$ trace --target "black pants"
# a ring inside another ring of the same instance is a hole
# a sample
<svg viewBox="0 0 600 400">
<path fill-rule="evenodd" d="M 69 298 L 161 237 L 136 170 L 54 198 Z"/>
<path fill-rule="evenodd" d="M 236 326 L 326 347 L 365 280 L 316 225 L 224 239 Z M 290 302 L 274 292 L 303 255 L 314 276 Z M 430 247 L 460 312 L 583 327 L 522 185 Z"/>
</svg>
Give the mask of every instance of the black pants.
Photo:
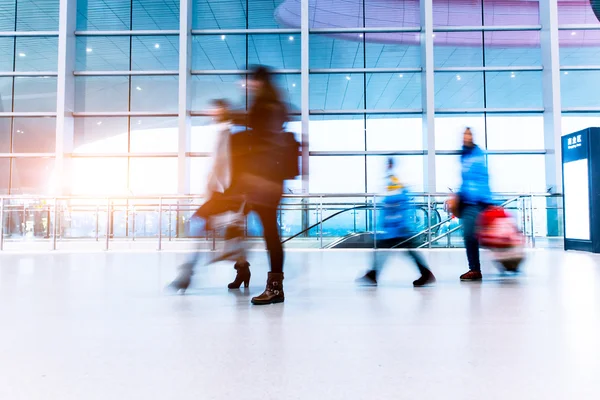
<svg viewBox="0 0 600 400">
<path fill-rule="evenodd" d="M 415 263 L 422 275 L 429 271 L 426 263 L 422 256 L 417 252 L 411 249 L 414 244 L 411 240 L 398 246 L 398 248 L 405 248 L 409 249 L 407 253 Z M 383 252 L 375 251 L 373 259 L 372 269 L 378 273 L 382 270 L 389 255 L 389 252 Z M 393 238 L 389 239 L 383 239 L 377 240 L 377 249 L 390 249 L 399 243 L 403 242 L 407 239 L 399 238 Z"/>
<path fill-rule="evenodd" d="M 247 211 L 255 212 L 258 216 L 263 227 L 263 234 L 270 261 L 271 272 L 278 273 L 283 272 L 284 254 L 280 238 L 277 220 L 277 208 L 280 197 L 275 201 L 258 205 L 247 205 Z M 238 211 L 245 200 L 243 196 L 230 195 L 217 193 L 210 198 L 207 202 L 202 205 L 194 215 L 196 217 L 200 217 L 207 221 L 211 216 L 221 214 L 230 211 Z"/>
</svg>

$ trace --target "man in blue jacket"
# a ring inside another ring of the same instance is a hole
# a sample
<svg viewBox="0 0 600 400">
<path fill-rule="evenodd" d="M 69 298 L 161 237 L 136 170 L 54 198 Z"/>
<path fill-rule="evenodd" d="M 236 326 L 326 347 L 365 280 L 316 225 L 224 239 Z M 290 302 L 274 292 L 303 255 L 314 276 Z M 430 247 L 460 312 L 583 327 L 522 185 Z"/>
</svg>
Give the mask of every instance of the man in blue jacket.
<svg viewBox="0 0 600 400">
<path fill-rule="evenodd" d="M 489 177 L 485 152 L 474 143 L 473 139 L 473 135 L 470 128 L 466 128 L 463 138 L 463 147 L 461 155 L 462 177 L 462 182 L 459 193 L 460 207 L 460 216 L 463 225 L 464 239 L 467 255 L 470 270 L 459 278 L 463 281 L 478 281 L 482 279 L 480 264 L 479 246 L 479 242 L 476 236 L 476 226 L 479 216 L 486 206 L 491 204 L 491 191 L 489 185 Z"/>
</svg>

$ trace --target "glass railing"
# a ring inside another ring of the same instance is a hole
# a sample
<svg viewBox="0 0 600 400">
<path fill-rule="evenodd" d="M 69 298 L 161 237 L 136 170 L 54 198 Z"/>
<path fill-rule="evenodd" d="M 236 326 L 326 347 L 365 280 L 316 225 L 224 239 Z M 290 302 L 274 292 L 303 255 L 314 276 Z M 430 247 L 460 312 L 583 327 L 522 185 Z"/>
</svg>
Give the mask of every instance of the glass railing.
<svg viewBox="0 0 600 400">
<path fill-rule="evenodd" d="M 67 249 L 181 249 L 203 246 L 208 249 L 216 249 L 224 233 L 207 231 L 203 222 L 191 217 L 204 200 L 199 196 L 128 197 L 103 198 L 63 197 L 52 198 L 41 197 L 6 196 L 0 198 L 0 250 Z M 382 219 L 381 196 L 370 194 L 343 194 L 337 195 L 285 195 L 278 210 L 278 220 L 282 239 L 289 248 L 373 247 Z M 530 246 L 545 247 L 562 247 L 562 199 L 560 195 L 540 194 L 499 194 L 495 200 L 509 210 L 526 236 Z M 444 204 L 451 194 L 418 194 L 414 195 L 415 208 L 414 223 L 418 234 L 414 237 L 418 246 L 430 248 L 463 247 L 460 220 L 451 217 Z M 260 221 L 251 213 L 245 221 L 246 234 L 250 242 L 262 247 L 262 230 Z"/>
</svg>

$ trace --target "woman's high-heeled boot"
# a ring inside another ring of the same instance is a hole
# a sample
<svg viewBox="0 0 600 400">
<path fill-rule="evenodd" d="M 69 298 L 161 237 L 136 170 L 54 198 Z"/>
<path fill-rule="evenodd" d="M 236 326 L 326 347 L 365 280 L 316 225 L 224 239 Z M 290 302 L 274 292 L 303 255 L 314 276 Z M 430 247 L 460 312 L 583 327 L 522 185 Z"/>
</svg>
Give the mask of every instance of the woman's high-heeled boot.
<svg viewBox="0 0 600 400">
<path fill-rule="evenodd" d="M 268 277 L 266 288 L 264 292 L 260 295 L 256 297 L 252 298 L 251 303 L 257 305 L 264 305 L 269 304 L 280 303 L 284 302 L 284 293 L 282 283 L 284 277 L 283 273 L 273 273 L 269 272 Z"/>
<path fill-rule="evenodd" d="M 233 282 L 229 283 L 228 288 L 231 289 L 239 289 L 242 283 L 246 289 L 249 285 L 250 277 L 251 279 L 250 264 L 246 261 L 242 262 L 236 262 L 234 268 L 237 272 L 236 276 Z"/>
</svg>

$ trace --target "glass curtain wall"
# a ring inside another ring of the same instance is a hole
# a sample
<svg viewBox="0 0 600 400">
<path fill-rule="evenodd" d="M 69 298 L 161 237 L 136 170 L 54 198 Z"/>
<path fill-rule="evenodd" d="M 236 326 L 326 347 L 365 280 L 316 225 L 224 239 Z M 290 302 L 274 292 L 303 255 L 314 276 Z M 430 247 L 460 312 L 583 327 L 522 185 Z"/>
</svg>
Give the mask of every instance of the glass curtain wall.
<svg viewBox="0 0 600 400">
<path fill-rule="evenodd" d="M 49 190 L 53 172 L 56 141 L 56 109 L 59 0 L 30 1 L 26 0 L 0 0 L 0 194 L 44 194 Z"/>
<path fill-rule="evenodd" d="M 191 63 L 191 130 L 183 136 L 179 102 L 180 0 L 76 0 L 75 63 L 65 74 L 75 73 L 74 148 L 72 156 L 73 194 L 132 195 L 177 194 L 182 152 L 179 140 L 187 135 L 185 157 L 189 158 L 189 193 L 202 194 L 216 134 L 213 120 L 206 114 L 212 98 L 226 98 L 238 109 L 248 108 L 247 73 L 252 64 L 266 64 L 274 68 L 283 96 L 294 116 L 287 128 L 301 135 L 301 116 L 308 125 L 310 193 L 363 193 L 380 191 L 386 158 L 394 157 L 403 180 L 416 191 L 446 191 L 457 188 L 459 178 L 458 158 L 464 126 L 473 127 L 477 143 L 489 152 L 492 189 L 504 192 L 546 191 L 542 74 L 543 70 L 539 2 L 476 0 L 437 0 L 432 2 L 434 80 L 435 148 L 428 147 L 423 132 L 422 14 L 420 1 L 308 0 L 308 65 L 302 65 L 301 0 L 190 0 Z M 0 193 L 51 194 L 56 141 L 59 0 L 0 0 L 0 105 Z M 561 84 L 564 133 L 600 122 L 600 105 L 595 103 L 594 76 L 600 72 L 595 51 L 600 25 L 589 2 L 559 2 Z M 424 184 L 423 162 L 434 154 L 436 179 L 434 187 Z M 308 109 L 301 110 L 301 71 L 309 73 Z M 298 180 L 289 184 L 287 193 L 302 190 Z"/>
</svg>

